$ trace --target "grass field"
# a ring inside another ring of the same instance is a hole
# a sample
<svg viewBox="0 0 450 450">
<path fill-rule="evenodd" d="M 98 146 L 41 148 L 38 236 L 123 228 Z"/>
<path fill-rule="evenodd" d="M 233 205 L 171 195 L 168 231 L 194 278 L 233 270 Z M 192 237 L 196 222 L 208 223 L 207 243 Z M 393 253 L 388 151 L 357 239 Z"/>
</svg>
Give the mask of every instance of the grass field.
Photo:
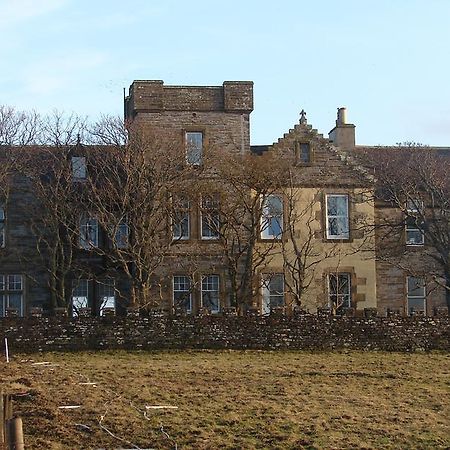
<svg viewBox="0 0 450 450">
<path fill-rule="evenodd" d="M 17 394 L 14 409 L 23 417 L 26 449 L 154 448 L 161 449 L 191 449 L 350 449 L 354 448 L 433 449 L 450 448 L 450 353 L 413 354 L 344 352 L 325 353 L 236 351 L 192 351 L 188 352 L 107 352 L 16 356 L 10 364 L 0 362 L 0 372 L 3 390 Z M 80 405 L 79 409 L 58 409 L 69 405 Z M 153 409 L 146 406 L 169 406 L 177 408 Z"/>
</svg>

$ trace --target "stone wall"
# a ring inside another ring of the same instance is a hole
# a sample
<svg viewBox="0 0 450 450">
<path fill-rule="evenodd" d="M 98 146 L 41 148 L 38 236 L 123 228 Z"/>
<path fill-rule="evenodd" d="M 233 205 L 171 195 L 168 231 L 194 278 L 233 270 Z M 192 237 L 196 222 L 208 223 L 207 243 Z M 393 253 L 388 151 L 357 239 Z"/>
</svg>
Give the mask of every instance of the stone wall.
<svg viewBox="0 0 450 450">
<path fill-rule="evenodd" d="M 327 350 L 340 349 L 406 351 L 450 350 L 450 321 L 448 317 L 416 317 L 364 318 L 303 315 L 297 317 L 273 316 L 264 317 L 209 316 L 199 317 L 110 317 L 96 318 L 90 317 L 75 319 L 51 318 L 1 319 L 0 324 L 0 337 L 3 348 L 3 341 L 7 336 L 11 352 L 66 351 L 111 349 L 143 350 L 166 349 L 208 349 Z"/>
<path fill-rule="evenodd" d="M 125 109 L 128 119 L 139 113 L 153 111 L 221 111 L 250 113 L 253 109 L 253 81 L 225 81 L 222 86 L 165 86 L 163 80 L 135 80 L 130 87 L 129 95 L 125 100 Z"/>
</svg>

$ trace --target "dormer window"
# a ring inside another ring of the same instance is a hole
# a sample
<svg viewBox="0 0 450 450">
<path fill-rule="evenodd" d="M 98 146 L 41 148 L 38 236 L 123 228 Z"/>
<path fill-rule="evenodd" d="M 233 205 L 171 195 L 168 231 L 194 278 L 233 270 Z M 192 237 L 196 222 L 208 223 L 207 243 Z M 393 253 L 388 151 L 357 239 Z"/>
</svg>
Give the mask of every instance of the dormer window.
<svg viewBox="0 0 450 450">
<path fill-rule="evenodd" d="M 74 181 L 78 181 L 85 180 L 87 175 L 86 162 L 86 158 L 81 156 L 72 156 L 71 160 L 72 170 L 72 176 Z"/>
</svg>

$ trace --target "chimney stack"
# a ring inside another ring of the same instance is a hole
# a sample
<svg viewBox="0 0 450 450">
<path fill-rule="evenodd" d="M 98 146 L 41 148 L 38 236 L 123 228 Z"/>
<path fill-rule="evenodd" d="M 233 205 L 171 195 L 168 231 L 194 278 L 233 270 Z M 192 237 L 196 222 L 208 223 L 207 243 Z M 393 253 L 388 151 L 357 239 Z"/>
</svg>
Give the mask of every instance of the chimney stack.
<svg viewBox="0 0 450 450">
<path fill-rule="evenodd" d="M 337 116 L 336 125 L 329 133 L 329 138 L 334 144 L 343 148 L 353 148 L 355 145 L 355 125 L 351 124 L 347 124 L 346 113 L 347 112 L 345 107 L 339 107 L 337 110 Z"/>
</svg>

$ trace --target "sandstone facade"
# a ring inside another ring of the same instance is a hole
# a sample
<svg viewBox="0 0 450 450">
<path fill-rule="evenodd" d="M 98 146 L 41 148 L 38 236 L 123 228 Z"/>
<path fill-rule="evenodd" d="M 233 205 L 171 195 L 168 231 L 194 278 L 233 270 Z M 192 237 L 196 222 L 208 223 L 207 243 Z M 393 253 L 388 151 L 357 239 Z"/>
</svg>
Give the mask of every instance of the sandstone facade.
<svg viewBox="0 0 450 450">
<path fill-rule="evenodd" d="M 380 202 L 374 202 L 375 180 L 370 170 L 359 163 L 355 143 L 355 126 L 346 122 L 344 109 L 340 108 L 335 127 L 327 139 L 310 126 L 303 111 L 299 121 L 272 145 L 250 146 L 250 115 L 253 109 L 253 82 L 225 81 L 222 86 L 167 86 L 161 81 L 134 81 L 124 104 L 126 122 L 155 133 L 181 149 L 180 164 L 202 165 L 202 160 L 228 154 L 261 158 L 270 154 L 287 164 L 285 186 L 267 196 L 267 201 L 278 202 L 278 206 L 261 207 L 271 217 L 262 217 L 255 251 L 264 252 L 268 247 L 267 260 L 256 272 L 252 280 L 252 301 L 243 312 L 265 314 L 280 310 L 292 314 L 301 309 L 314 313 L 327 308 L 338 314 L 362 316 L 364 312 L 377 310 L 380 315 L 414 313 L 408 306 L 408 274 L 404 262 L 418 270 L 433 263 L 420 248 L 405 247 L 405 236 L 393 234 L 385 240 L 376 227 L 386 214 L 395 215 L 397 211 Z M 185 226 L 172 250 L 162 258 L 154 279 L 153 294 L 158 308 L 174 313 L 178 306 L 176 300 L 183 297 L 182 308 L 189 314 L 221 314 L 235 308 L 231 294 L 230 272 L 219 238 L 205 224 L 205 196 L 199 179 L 199 190 L 189 199 L 185 217 Z M 25 178 L 15 177 L 4 203 L 4 248 L 0 249 L 0 316 L 10 314 L 29 315 L 36 306 L 50 311 L 49 277 L 36 250 L 36 236 L 32 231 L 29 205 L 35 201 Z M 131 289 L 119 268 L 105 263 L 105 258 L 77 248 L 74 258 L 90 269 L 90 275 L 73 275 L 74 280 L 67 280 L 67 304 L 71 313 L 71 304 L 82 299 L 94 314 L 99 314 L 103 300 L 118 313 L 125 313 Z M 424 295 L 424 315 L 443 314 L 446 306 L 444 289 L 429 282 Z M 305 284 L 300 301 L 293 267 L 301 260 L 305 267 L 301 281 Z M 402 264 L 395 264 L 385 254 L 396 253 L 402 256 Z M 89 149 L 80 146 L 76 157 L 89 158 Z M 99 230 L 97 238 L 100 245 L 109 246 Z M 85 287 L 77 285 L 77 277 L 83 279 Z M 285 235 L 294 220 L 290 235 Z M 207 176 L 214 179 L 213 168 Z M 307 240 L 308 246 L 298 250 Z"/>
</svg>

